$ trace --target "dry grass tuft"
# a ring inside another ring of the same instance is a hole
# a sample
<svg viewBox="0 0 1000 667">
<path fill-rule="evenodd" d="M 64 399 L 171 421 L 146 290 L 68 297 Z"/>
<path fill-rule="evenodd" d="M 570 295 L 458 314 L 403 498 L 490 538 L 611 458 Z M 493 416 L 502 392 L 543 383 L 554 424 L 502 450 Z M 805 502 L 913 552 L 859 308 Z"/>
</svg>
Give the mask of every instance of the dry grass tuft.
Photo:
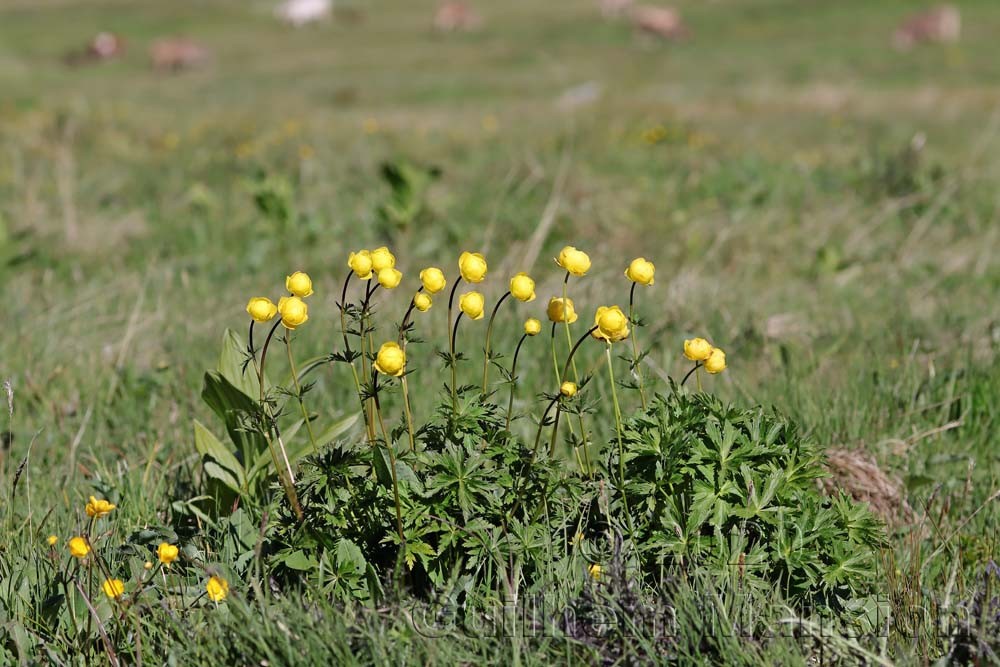
<svg viewBox="0 0 1000 667">
<path fill-rule="evenodd" d="M 842 489 L 857 501 L 868 503 L 873 511 L 878 514 L 890 527 L 913 521 L 914 511 L 906 499 L 902 482 L 886 473 L 871 455 L 859 451 L 840 448 L 830 448 L 827 453 L 827 469 L 831 476 L 819 481 L 824 494 L 831 495 Z"/>
</svg>

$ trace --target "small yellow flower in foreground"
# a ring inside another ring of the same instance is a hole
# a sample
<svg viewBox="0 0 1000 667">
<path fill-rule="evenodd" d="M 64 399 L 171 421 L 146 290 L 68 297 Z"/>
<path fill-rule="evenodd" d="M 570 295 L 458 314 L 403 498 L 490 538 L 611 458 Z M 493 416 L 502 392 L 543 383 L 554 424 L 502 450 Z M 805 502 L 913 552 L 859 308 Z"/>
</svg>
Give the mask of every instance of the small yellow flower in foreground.
<svg viewBox="0 0 1000 667">
<path fill-rule="evenodd" d="M 148 571 L 152 569 L 154 564 L 150 561 L 145 561 L 143 565 L 144 570 Z"/>
<path fill-rule="evenodd" d="M 47 539 L 47 544 L 50 546 L 55 546 L 58 541 L 58 537 L 55 535 L 50 535 Z"/>
<path fill-rule="evenodd" d="M 421 312 L 425 312 L 431 308 L 433 302 L 431 296 L 423 292 L 417 292 L 413 298 L 414 307 Z"/>
<path fill-rule="evenodd" d="M 352 270 L 356 276 L 362 280 L 367 280 L 371 279 L 372 275 L 373 264 L 371 254 L 368 250 L 361 250 L 357 252 L 351 252 L 349 256 L 348 265 Z"/>
<path fill-rule="evenodd" d="M 574 396 L 577 392 L 577 385 L 573 382 L 567 381 L 563 382 L 560 388 L 560 392 L 564 397 L 570 398 Z"/>
<path fill-rule="evenodd" d="M 588 255 L 572 246 L 565 246 L 556 259 L 556 263 L 561 267 L 570 273 L 576 276 L 584 276 L 591 266 L 591 261 Z"/>
<path fill-rule="evenodd" d="M 541 330 L 541 324 L 539 320 L 534 318 L 530 318 L 524 322 L 524 332 L 529 336 L 534 336 L 539 334 Z"/>
<path fill-rule="evenodd" d="M 528 302 L 532 301 L 536 298 L 535 289 L 535 282 L 527 273 L 519 272 L 510 280 L 510 293 L 517 299 L 523 302 Z"/>
<path fill-rule="evenodd" d="M 641 256 L 633 260 L 625 272 L 625 276 L 630 280 L 636 283 L 649 286 L 654 284 L 655 265 Z"/>
<path fill-rule="evenodd" d="M 463 252 L 460 256 L 459 261 L 459 268 L 461 276 L 466 282 L 473 283 L 478 283 L 484 280 L 488 269 L 487 262 L 485 258 L 482 254 L 478 253 Z"/>
<path fill-rule="evenodd" d="M 179 554 L 179 550 L 177 546 L 164 542 L 157 547 L 157 555 L 160 562 L 165 565 L 169 565 L 177 559 Z"/>
<path fill-rule="evenodd" d="M 431 294 L 436 294 L 445 288 L 447 281 L 441 269 L 436 267 L 429 267 L 420 271 L 419 276 L 425 291 Z"/>
<path fill-rule="evenodd" d="M 475 291 L 472 291 L 461 294 L 459 304 L 461 311 L 473 320 L 478 320 L 482 318 L 484 313 L 485 301 L 483 294 Z"/>
<path fill-rule="evenodd" d="M 705 359 L 704 366 L 707 372 L 711 374 L 716 374 L 721 372 L 726 369 L 726 356 L 724 351 L 718 348 L 714 348 L 706 361 Z"/>
<path fill-rule="evenodd" d="M 688 339 L 684 341 L 684 354 L 689 360 L 696 361 L 703 361 L 709 358 L 713 349 L 710 343 L 706 340 L 702 338 L 696 338 L 692 339 Z"/>
<path fill-rule="evenodd" d="M 387 289 L 393 289 L 399 285 L 403 276 L 402 272 L 392 267 L 387 267 L 378 271 L 378 281 L 381 286 Z"/>
<path fill-rule="evenodd" d="M 620 307 L 616 306 L 606 307 L 602 306 L 597 309 L 595 317 L 595 324 L 598 328 L 591 334 L 596 338 L 602 339 L 608 342 L 615 342 L 623 340 L 629 335 L 628 319 Z"/>
<path fill-rule="evenodd" d="M 293 330 L 304 323 L 308 320 L 308 307 L 306 303 L 298 297 L 282 297 L 279 301 L 278 306 L 278 310 L 281 315 L 281 322 L 288 330 Z"/>
<path fill-rule="evenodd" d="M 602 567 L 598 564 L 591 564 L 588 569 L 589 574 L 594 581 L 599 581 L 602 575 Z"/>
<path fill-rule="evenodd" d="M 107 515 L 117 507 L 115 505 L 103 499 L 98 499 L 93 496 L 90 496 L 90 501 L 85 505 L 85 510 L 88 516 L 97 519 L 101 518 Z"/>
<path fill-rule="evenodd" d="M 113 599 L 120 598 L 124 592 L 124 584 L 122 580 L 118 579 L 106 579 L 102 584 L 102 589 L 106 596 Z"/>
<path fill-rule="evenodd" d="M 91 549 L 89 542 L 83 537 L 77 536 L 70 539 L 68 543 L 68 549 L 73 557 L 80 559 L 85 558 L 90 553 Z"/>
<path fill-rule="evenodd" d="M 377 354 L 374 366 L 377 371 L 383 374 L 398 377 L 402 376 L 405 370 L 406 358 L 404 350 L 395 342 L 385 342 L 380 348 Z"/>
<path fill-rule="evenodd" d="M 229 584 L 224 578 L 217 576 L 213 576 L 207 581 L 206 588 L 207 594 L 210 600 L 217 602 L 224 600 L 227 596 L 229 591 Z"/>
<path fill-rule="evenodd" d="M 387 247 L 383 246 L 371 251 L 372 268 L 375 272 L 379 272 L 383 269 L 388 268 L 394 268 L 396 260 L 395 256 L 391 253 Z"/>
<path fill-rule="evenodd" d="M 547 315 L 550 321 L 555 322 L 567 322 L 571 324 L 577 321 L 578 317 L 575 311 L 574 305 L 572 300 L 568 298 L 564 299 L 561 297 L 552 297 L 549 302 L 547 309 Z"/>
<path fill-rule="evenodd" d="M 313 288 L 312 281 L 309 275 L 301 271 L 296 271 L 291 275 L 286 277 L 285 283 L 287 291 L 296 296 L 302 298 L 308 297 L 314 293 Z"/>
<path fill-rule="evenodd" d="M 269 299 L 265 297 L 255 297 L 250 299 L 245 310 L 255 322 L 261 323 L 265 323 L 273 319 L 277 312 L 277 306 Z"/>
</svg>

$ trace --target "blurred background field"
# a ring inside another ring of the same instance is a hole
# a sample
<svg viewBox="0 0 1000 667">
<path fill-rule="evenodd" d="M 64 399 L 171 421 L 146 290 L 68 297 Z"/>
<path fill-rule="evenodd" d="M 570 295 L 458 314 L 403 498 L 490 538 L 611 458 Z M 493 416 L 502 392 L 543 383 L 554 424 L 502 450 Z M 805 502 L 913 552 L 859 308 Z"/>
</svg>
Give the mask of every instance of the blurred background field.
<svg viewBox="0 0 1000 667">
<path fill-rule="evenodd" d="M 1000 248 L 1000 59 L 995 57 L 1000 5 L 990 0 L 961 2 L 962 34 L 958 42 L 895 50 L 890 39 L 901 19 L 925 7 L 914 2 L 688 1 L 674 3 L 690 32 L 678 41 L 642 34 L 588 0 L 472 2 L 483 23 L 472 31 L 434 31 L 434 1 L 338 3 L 330 20 L 296 30 L 275 20 L 269 2 L 86 2 L 70 0 L 5 0 L 0 6 L 0 273 L 7 309 L 0 345 L 0 377 L 11 380 L 14 410 L 3 456 L 7 476 L 30 450 L 33 492 L 55 507 L 36 530 L 71 530 L 74 506 L 94 489 L 140 489 L 129 510 L 142 522 L 170 503 L 175 477 L 194 467 L 191 419 L 209 414 L 199 399 L 203 371 L 215 365 L 222 329 L 245 327 L 244 303 L 251 294 L 278 295 L 285 274 L 307 269 L 317 283 L 309 327 L 296 340 L 304 355 L 329 352 L 340 332 L 335 302 L 350 250 L 387 244 L 395 250 L 407 282 L 379 308 L 387 319 L 398 322 L 421 267 L 437 263 L 453 273 L 460 250 L 482 250 L 492 262 L 487 298 L 501 295 L 507 275 L 525 269 L 537 278 L 539 299 L 502 319 L 501 353 L 509 354 L 515 329 L 562 288 L 551 258 L 568 242 L 592 253 L 595 272 L 574 289 L 585 320 L 597 305 L 628 301 L 624 267 L 637 254 L 657 262 L 656 284 L 639 296 L 650 378 L 682 375 L 681 339 L 703 333 L 727 350 L 730 368 L 705 387 L 735 402 L 774 404 L 824 445 L 862 450 L 902 482 L 901 493 L 915 507 L 949 498 L 940 533 L 962 536 L 944 543 L 971 583 L 996 551 L 993 505 L 971 516 L 997 488 Z M 148 50 L 155 39 L 188 36 L 210 52 L 204 64 L 175 72 L 152 70 Z M 424 389 L 415 407 L 428 410 L 441 383 L 432 351 L 443 344 L 443 308 L 426 317 L 428 370 L 410 380 Z M 113 61 L 71 66 L 64 59 L 103 30 L 122 36 L 126 51 Z M 334 367 L 316 378 L 330 417 L 349 410 L 349 376 Z M 531 391 L 549 391 L 547 347 L 539 340 L 523 371 Z M 950 575 L 939 557 L 919 585 L 942 586 Z M 410 193 L 392 192 L 385 168 L 406 174 Z M 904 526 L 894 544 L 901 561 L 911 556 L 912 537 Z M 464 325 L 471 350 L 482 331 Z"/>
</svg>

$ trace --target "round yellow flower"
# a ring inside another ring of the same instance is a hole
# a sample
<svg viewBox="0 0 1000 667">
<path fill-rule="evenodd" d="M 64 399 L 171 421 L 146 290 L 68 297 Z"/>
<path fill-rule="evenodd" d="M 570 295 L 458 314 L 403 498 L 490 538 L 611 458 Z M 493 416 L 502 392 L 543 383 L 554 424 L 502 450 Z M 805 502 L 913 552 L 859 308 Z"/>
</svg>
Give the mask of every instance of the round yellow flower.
<svg viewBox="0 0 1000 667">
<path fill-rule="evenodd" d="M 616 306 L 607 307 L 603 306 L 597 309 L 595 317 L 595 324 L 598 328 L 591 334 L 596 338 L 602 339 L 608 342 L 615 342 L 623 340 L 629 335 L 628 319 L 620 307 Z"/>
<path fill-rule="evenodd" d="M 527 273 L 519 272 L 510 280 L 510 293 L 517 299 L 523 302 L 528 302 L 532 301 L 536 298 L 535 289 L 535 282 Z"/>
<path fill-rule="evenodd" d="M 724 351 L 718 348 L 714 348 L 709 356 L 704 362 L 704 366 L 707 372 L 711 374 L 716 374 L 721 372 L 726 369 L 726 356 Z"/>
<path fill-rule="evenodd" d="M 91 495 L 89 501 L 84 508 L 88 516 L 92 518 L 98 519 L 108 515 L 117 507 L 115 505 L 103 499 L 98 499 Z"/>
<path fill-rule="evenodd" d="M 487 262 L 485 258 L 482 254 L 478 253 L 463 252 L 460 256 L 459 261 L 459 268 L 461 276 L 466 282 L 473 283 L 478 283 L 484 280 L 488 269 Z"/>
<path fill-rule="evenodd" d="M 265 297 L 255 297 L 250 299 L 245 310 L 255 322 L 261 323 L 265 323 L 273 319 L 277 312 L 278 308 L 271 300 Z"/>
<path fill-rule="evenodd" d="M 286 277 L 285 285 L 287 291 L 296 296 L 302 298 L 308 297 L 314 293 L 313 288 L 312 281 L 309 275 L 301 271 L 296 271 L 291 275 Z"/>
<path fill-rule="evenodd" d="M 387 247 L 384 246 L 371 251 L 372 269 L 377 273 L 386 268 L 394 268 L 396 259 L 395 256 L 391 253 Z"/>
<path fill-rule="evenodd" d="M 405 351 L 395 342 L 387 342 L 382 344 L 376 356 L 376 360 L 374 364 L 375 369 L 379 372 L 386 375 L 398 377 L 402 376 L 405 370 L 406 358 Z"/>
<path fill-rule="evenodd" d="M 576 276 L 584 276 L 591 266 L 591 261 L 588 255 L 572 246 L 565 246 L 556 259 L 556 263 L 561 267 L 570 273 Z"/>
<path fill-rule="evenodd" d="M 208 598 L 214 602 L 219 602 L 223 600 L 227 597 L 229 590 L 229 584 L 225 579 L 214 574 L 208 581 L 206 585 L 206 590 Z"/>
<path fill-rule="evenodd" d="M 550 321 L 555 322 L 567 322 L 571 324 L 577 321 L 578 317 L 575 311 L 574 305 L 572 300 L 568 298 L 556 297 L 552 297 L 549 302 L 547 309 L 547 315 Z"/>
<path fill-rule="evenodd" d="M 164 542 L 157 547 L 157 555 L 160 562 L 165 565 L 169 565 L 177 559 L 179 555 L 179 548 L 175 545 Z"/>
<path fill-rule="evenodd" d="M 58 541 L 58 537 L 55 535 L 50 535 L 47 539 L 47 544 L 50 546 L 55 546 Z"/>
<path fill-rule="evenodd" d="M 713 349 L 710 343 L 706 340 L 702 338 L 696 338 L 692 339 L 688 339 L 684 341 L 684 354 L 689 360 L 696 361 L 703 361 L 709 358 Z"/>
<path fill-rule="evenodd" d="M 641 256 L 633 260 L 625 272 L 625 276 L 630 280 L 636 283 L 649 286 L 654 284 L 655 265 Z"/>
<path fill-rule="evenodd" d="M 425 312 L 431 308 L 432 304 L 432 297 L 423 292 L 417 292 L 413 298 L 414 307 L 421 312 Z"/>
<path fill-rule="evenodd" d="M 598 564 L 593 564 L 589 566 L 588 571 L 590 577 L 596 581 L 599 581 L 602 575 L 602 567 Z"/>
<path fill-rule="evenodd" d="M 145 561 L 143 565 L 144 570 L 148 571 L 152 569 L 154 564 L 150 561 Z"/>
<path fill-rule="evenodd" d="M 482 319 L 485 306 L 485 300 L 483 294 L 475 291 L 472 291 L 461 294 L 459 304 L 461 311 L 473 320 L 477 320 Z"/>
<path fill-rule="evenodd" d="M 70 539 L 68 543 L 68 549 L 73 557 L 80 559 L 85 558 L 91 551 L 90 545 L 87 539 L 81 536 L 77 536 Z"/>
<path fill-rule="evenodd" d="M 373 263 L 371 253 L 367 250 L 361 250 L 357 252 L 351 252 L 349 256 L 348 265 L 352 270 L 356 276 L 362 280 L 369 280 L 372 276 Z"/>
<path fill-rule="evenodd" d="M 402 272 L 392 267 L 387 267 L 378 271 L 378 281 L 381 286 L 387 289 L 393 289 L 399 285 L 403 276 Z"/>
<path fill-rule="evenodd" d="M 573 397 L 577 392 L 577 386 L 574 382 L 566 381 L 561 384 L 560 390 L 560 394 L 568 398 Z"/>
<path fill-rule="evenodd" d="M 429 267 L 420 271 L 419 276 L 425 291 L 430 294 L 436 294 L 445 288 L 447 282 L 442 270 L 436 267 Z"/>
<path fill-rule="evenodd" d="M 281 315 L 281 322 L 288 330 L 293 330 L 305 323 L 308 319 L 308 306 L 303 300 L 295 296 L 290 297 L 282 297 L 279 301 L 278 306 L 278 310 Z"/>
<path fill-rule="evenodd" d="M 120 598 L 124 593 L 124 584 L 122 580 L 118 579 L 106 579 L 102 584 L 102 589 L 106 596 L 113 599 Z"/>
<path fill-rule="evenodd" d="M 534 336 L 539 334 L 541 330 L 541 324 L 539 320 L 534 318 L 530 318 L 524 322 L 524 332 L 529 336 Z"/>
</svg>

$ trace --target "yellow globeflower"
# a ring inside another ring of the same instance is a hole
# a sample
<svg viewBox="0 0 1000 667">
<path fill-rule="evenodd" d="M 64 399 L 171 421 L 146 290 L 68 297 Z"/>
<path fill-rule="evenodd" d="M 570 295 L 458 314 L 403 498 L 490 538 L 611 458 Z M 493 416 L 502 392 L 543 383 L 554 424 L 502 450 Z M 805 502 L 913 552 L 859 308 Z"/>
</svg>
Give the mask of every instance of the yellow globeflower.
<svg viewBox="0 0 1000 667">
<path fill-rule="evenodd" d="M 633 260 L 625 272 L 625 276 L 630 280 L 636 283 L 648 286 L 654 284 L 655 265 L 641 256 Z"/>
<path fill-rule="evenodd" d="M 597 564 L 593 564 L 588 567 L 588 572 L 592 579 L 599 581 L 602 575 L 602 569 L 601 565 Z"/>
<path fill-rule="evenodd" d="M 50 535 L 47 539 L 47 544 L 50 546 L 55 546 L 58 541 L 58 537 L 55 535 Z"/>
<path fill-rule="evenodd" d="M 534 336 L 539 334 L 541 330 L 541 324 L 539 320 L 534 318 L 530 318 L 524 322 L 524 332 L 529 336 Z"/>
<path fill-rule="evenodd" d="M 124 584 L 122 580 L 118 579 L 106 579 L 102 584 L 102 589 L 106 596 L 113 599 L 120 598 L 124 593 Z"/>
<path fill-rule="evenodd" d="M 389 250 L 387 247 L 384 246 L 371 251 L 372 269 L 377 273 L 386 268 L 394 268 L 396 259 L 394 255 Z"/>
<path fill-rule="evenodd" d="M 86 538 L 79 536 L 77 536 L 70 539 L 68 543 L 68 549 L 73 557 L 80 559 L 84 558 L 90 553 L 91 549 L 90 545 Z"/>
<path fill-rule="evenodd" d="M 547 315 L 550 321 L 555 322 L 567 322 L 571 324 L 577 321 L 578 317 L 575 311 L 574 305 L 572 300 L 568 298 L 556 297 L 552 297 L 549 302 L 547 309 Z"/>
<path fill-rule="evenodd" d="M 445 288 L 447 281 L 441 269 L 436 267 L 429 267 L 420 271 L 419 276 L 425 291 L 430 294 L 436 294 Z"/>
<path fill-rule="evenodd" d="M 620 307 L 616 306 L 607 307 L 603 306 L 597 309 L 595 317 L 595 324 L 598 328 L 591 334 L 596 338 L 602 339 L 608 342 L 616 342 L 625 339 L 629 334 L 628 319 Z"/>
<path fill-rule="evenodd" d="M 395 342 L 387 342 L 382 344 L 376 356 L 376 360 L 374 366 L 377 371 L 383 374 L 398 377 L 402 376 L 405 370 L 406 358 L 404 350 Z"/>
<path fill-rule="evenodd" d="M 314 293 L 313 288 L 312 281 L 309 275 L 301 271 L 296 271 L 291 275 L 286 277 L 286 289 L 295 296 L 302 298 L 308 297 Z"/>
<path fill-rule="evenodd" d="M 473 320 L 478 320 L 482 318 L 484 313 L 485 301 L 483 294 L 475 291 L 472 291 L 461 294 L 459 304 L 461 311 Z"/>
<path fill-rule="evenodd" d="M 560 391 L 561 394 L 566 397 L 569 398 L 573 397 L 577 392 L 577 386 L 574 382 L 570 381 L 566 381 L 561 384 Z"/>
<path fill-rule="evenodd" d="M 423 292 L 417 292 L 413 298 L 414 307 L 419 311 L 425 312 L 431 308 L 433 302 L 431 296 Z"/>
<path fill-rule="evenodd" d="M 150 561 L 145 561 L 143 565 L 144 570 L 148 571 L 152 569 L 154 564 Z"/>
<path fill-rule="evenodd" d="M 572 246 L 565 246 L 556 259 L 556 263 L 561 267 L 570 273 L 576 276 L 584 276 L 591 266 L 591 261 L 587 253 L 579 250 Z"/>
<path fill-rule="evenodd" d="M 710 343 L 703 338 L 695 338 L 693 339 L 688 339 L 684 341 L 684 354 L 689 360 L 696 361 L 703 361 L 709 358 L 713 349 Z"/>
<path fill-rule="evenodd" d="M 164 542 L 157 547 L 157 555 L 160 562 L 165 565 L 169 565 L 177 559 L 179 555 L 179 550 L 177 546 Z"/>
<path fill-rule="evenodd" d="M 219 602 L 223 600 L 227 597 L 229 590 L 229 584 L 225 579 L 214 574 L 208 581 L 206 585 L 206 590 L 208 598 L 214 602 Z"/>
<path fill-rule="evenodd" d="M 84 508 L 89 517 L 97 519 L 101 518 L 111 513 L 116 507 L 115 505 L 103 499 L 98 499 L 91 495 L 89 501 Z"/>
<path fill-rule="evenodd" d="M 473 283 L 478 283 L 483 281 L 487 273 L 488 268 L 486 259 L 482 254 L 478 253 L 463 252 L 460 256 L 459 261 L 459 268 L 461 276 L 466 282 Z"/>
<path fill-rule="evenodd" d="M 378 271 L 378 281 L 381 286 L 387 289 L 393 289 L 399 285 L 403 276 L 402 272 L 392 267 L 387 267 Z"/>
<path fill-rule="evenodd" d="M 277 306 L 269 299 L 265 297 L 255 297 L 250 299 L 245 310 L 255 322 L 261 323 L 265 323 L 273 319 L 277 312 Z"/>
<path fill-rule="evenodd" d="M 510 293 L 517 299 L 523 302 L 528 302 L 532 301 L 536 298 L 535 289 L 535 282 L 527 273 L 519 272 L 510 280 Z"/>
<path fill-rule="evenodd" d="M 721 372 L 726 369 L 726 356 L 724 351 L 718 348 L 714 348 L 704 364 L 706 371 L 711 374 L 716 374 Z"/>
<path fill-rule="evenodd" d="M 278 306 L 278 310 L 281 315 L 281 322 L 288 330 L 293 330 L 300 326 L 308 320 L 308 306 L 303 300 L 295 296 L 290 297 L 282 297 L 279 301 Z"/>
<path fill-rule="evenodd" d="M 351 252 L 349 256 L 348 265 L 352 270 L 356 276 L 362 280 L 369 280 L 372 276 L 373 263 L 371 253 L 367 250 L 361 250 L 357 252 Z"/>
</svg>

